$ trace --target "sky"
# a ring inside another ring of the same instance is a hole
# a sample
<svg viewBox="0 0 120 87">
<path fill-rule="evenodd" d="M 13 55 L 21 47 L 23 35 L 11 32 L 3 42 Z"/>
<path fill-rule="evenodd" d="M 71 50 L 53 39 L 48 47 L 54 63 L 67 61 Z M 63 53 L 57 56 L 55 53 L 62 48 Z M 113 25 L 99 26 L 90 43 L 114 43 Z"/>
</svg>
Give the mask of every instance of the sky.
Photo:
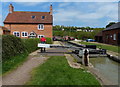
<svg viewBox="0 0 120 87">
<path fill-rule="evenodd" d="M 9 4 L 12 3 L 14 7 L 14 11 L 32 11 L 49 12 L 49 8 L 51 3 L 53 6 L 53 25 L 59 25 L 70 26 L 87 27 L 87 26 L 96 28 L 97 27 L 104 27 L 110 22 L 117 22 L 118 20 L 118 2 L 106 2 L 110 0 L 108 0 L 105 2 L 66 2 L 68 1 L 64 2 L 46 2 L 48 1 L 44 2 L 37 2 L 34 0 L 35 2 L 13 2 L 16 0 L 10 1 L 12 2 L 7 2 L 7 0 L 4 0 L 4 2 L 2 2 L 2 14 L 0 14 L 0 19 L 3 19 L 0 21 L 0 25 L 4 26 L 3 25 L 3 23 L 2 23 L 6 17 L 9 11 Z M 1 2 L 0 4 L 1 6 Z"/>
</svg>

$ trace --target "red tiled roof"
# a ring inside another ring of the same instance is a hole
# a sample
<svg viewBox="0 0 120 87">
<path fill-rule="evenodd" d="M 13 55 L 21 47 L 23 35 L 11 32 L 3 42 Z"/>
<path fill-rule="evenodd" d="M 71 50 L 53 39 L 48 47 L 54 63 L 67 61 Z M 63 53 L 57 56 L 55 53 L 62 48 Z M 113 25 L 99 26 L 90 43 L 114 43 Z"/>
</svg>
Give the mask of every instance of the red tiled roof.
<svg viewBox="0 0 120 87">
<path fill-rule="evenodd" d="M 20 11 L 14 11 L 13 13 L 9 13 L 6 18 L 4 22 L 5 23 L 52 23 L 53 22 L 52 19 L 52 15 L 50 15 L 50 12 L 26 12 L 22 11 L 24 12 Z M 45 16 L 45 19 L 42 19 L 42 16 Z M 35 16 L 34 20 L 33 18 L 32 20 L 32 16 Z"/>
</svg>

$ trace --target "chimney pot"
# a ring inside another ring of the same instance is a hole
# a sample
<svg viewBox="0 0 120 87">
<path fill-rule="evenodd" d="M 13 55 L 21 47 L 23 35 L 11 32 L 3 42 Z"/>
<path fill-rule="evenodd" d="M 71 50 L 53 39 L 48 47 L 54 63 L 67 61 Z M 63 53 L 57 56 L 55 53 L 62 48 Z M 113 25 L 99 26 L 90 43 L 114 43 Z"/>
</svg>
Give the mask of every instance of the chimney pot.
<svg viewBox="0 0 120 87">
<path fill-rule="evenodd" d="M 14 8 L 11 3 L 9 6 L 9 13 L 12 13 L 14 10 Z"/>
<path fill-rule="evenodd" d="M 50 6 L 50 15 L 54 14 L 53 13 L 52 8 L 52 3 Z"/>
</svg>

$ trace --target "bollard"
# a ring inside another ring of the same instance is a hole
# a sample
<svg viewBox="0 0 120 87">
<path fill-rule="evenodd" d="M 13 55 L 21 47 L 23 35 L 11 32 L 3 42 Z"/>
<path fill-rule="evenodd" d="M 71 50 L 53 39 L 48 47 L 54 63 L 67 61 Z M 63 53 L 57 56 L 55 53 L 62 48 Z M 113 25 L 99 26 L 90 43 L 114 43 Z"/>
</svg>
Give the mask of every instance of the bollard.
<svg viewBox="0 0 120 87">
<path fill-rule="evenodd" d="M 83 61 L 82 59 L 83 65 L 88 66 L 89 64 L 89 50 L 88 49 L 84 49 L 83 52 Z"/>
<path fill-rule="evenodd" d="M 46 52 L 45 47 L 41 47 L 40 50 L 41 48 L 41 53 L 44 52 Z"/>
</svg>

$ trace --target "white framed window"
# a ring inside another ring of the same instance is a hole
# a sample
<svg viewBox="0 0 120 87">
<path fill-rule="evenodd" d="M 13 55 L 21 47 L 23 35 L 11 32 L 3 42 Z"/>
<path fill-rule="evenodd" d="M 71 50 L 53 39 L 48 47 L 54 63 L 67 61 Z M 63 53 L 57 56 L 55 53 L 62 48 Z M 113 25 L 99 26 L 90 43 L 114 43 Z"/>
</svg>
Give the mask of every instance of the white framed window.
<svg viewBox="0 0 120 87">
<path fill-rule="evenodd" d="M 38 24 L 38 28 L 39 30 L 43 30 L 44 28 L 44 24 Z"/>
<path fill-rule="evenodd" d="M 20 37 L 20 32 L 18 31 L 14 31 L 13 34 L 14 36 L 19 37 Z"/>
<path fill-rule="evenodd" d="M 110 35 L 111 38 L 114 36 Z"/>
<path fill-rule="evenodd" d="M 113 34 L 113 40 L 116 40 L 116 34 Z"/>
<path fill-rule="evenodd" d="M 39 38 L 43 37 L 41 36 L 46 37 L 43 35 L 38 35 L 38 39 Z"/>
<path fill-rule="evenodd" d="M 36 16 L 31 16 L 33 20 Z"/>
<path fill-rule="evenodd" d="M 21 36 L 24 37 L 28 37 L 28 32 L 25 32 L 25 31 L 21 33 Z"/>
<path fill-rule="evenodd" d="M 42 19 L 45 19 L 45 16 L 41 16 Z"/>
</svg>

